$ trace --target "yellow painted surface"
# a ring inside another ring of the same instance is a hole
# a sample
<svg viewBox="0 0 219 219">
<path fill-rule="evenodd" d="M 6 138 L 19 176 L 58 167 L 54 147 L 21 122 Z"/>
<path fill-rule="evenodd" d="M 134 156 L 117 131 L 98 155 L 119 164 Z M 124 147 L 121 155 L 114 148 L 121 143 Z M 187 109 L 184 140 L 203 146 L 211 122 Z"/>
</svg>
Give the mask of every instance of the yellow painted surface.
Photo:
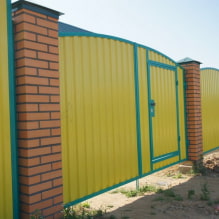
<svg viewBox="0 0 219 219">
<path fill-rule="evenodd" d="M 175 157 L 170 158 L 159 162 L 154 164 L 153 166 L 155 171 L 156 170 L 162 168 L 168 165 L 170 165 L 178 161 L 179 161 L 179 156 L 175 156 Z"/>
<path fill-rule="evenodd" d="M 159 53 L 158 53 L 154 51 L 149 51 L 149 59 L 153 61 L 155 61 L 161 63 L 167 64 L 170 65 L 175 66 L 175 63 L 168 58 Z"/>
<path fill-rule="evenodd" d="M 140 112 L 141 120 L 140 118 L 141 128 L 141 134 L 142 154 L 142 164 L 143 174 L 147 173 L 151 170 L 150 161 L 150 146 L 149 125 L 148 104 L 148 84 L 147 75 L 146 54 L 146 49 L 142 48 L 138 48 L 138 60 L 139 80 L 139 96 L 140 108 Z"/>
<path fill-rule="evenodd" d="M 178 145 L 177 138 L 178 140 L 177 129 L 177 122 L 176 99 L 176 91 L 175 72 L 171 70 L 165 69 L 159 67 L 151 66 L 150 68 L 151 98 L 156 102 L 155 111 L 155 115 L 152 119 L 153 142 L 154 148 L 154 157 L 160 156 L 168 153 L 173 152 L 178 150 Z"/>
<path fill-rule="evenodd" d="M 136 123 L 135 97 L 134 80 L 134 50 L 133 45 L 121 42 L 115 40 L 95 37 L 60 37 L 61 98 L 62 128 L 62 141 L 64 185 L 64 203 L 76 200 L 85 196 L 109 187 L 137 176 L 138 175 Z"/>
<path fill-rule="evenodd" d="M 178 101 L 179 107 L 179 116 L 180 134 L 180 151 L 181 159 L 186 159 L 187 155 L 186 154 L 186 139 L 185 115 L 185 107 L 184 86 L 183 73 L 183 69 L 180 67 L 177 68 L 178 76 L 178 93 L 179 97 Z"/>
<path fill-rule="evenodd" d="M 219 115 L 218 117 L 219 109 L 219 70 L 213 69 L 203 69 L 205 70 L 201 70 L 201 90 L 202 112 L 202 120 L 203 142 L 203 151 L 205 152 L 213 149 L 217 147 L 219 147 Z"/>
<path fill-rule="evenodd" d="M 1 29 L 0 38 L 0 96 L 0 196 L 1 194 L 0 201 L 0 218 L 10 219 L 13 218 L 13 209 L 12 188 L 11 153 L 10 130 L 9 104 L 9 89 L 8 66 L 8 51 L 7 20 L 7 8 L 5 0 L 0 0 L 0 31 Z"/>
</svg>

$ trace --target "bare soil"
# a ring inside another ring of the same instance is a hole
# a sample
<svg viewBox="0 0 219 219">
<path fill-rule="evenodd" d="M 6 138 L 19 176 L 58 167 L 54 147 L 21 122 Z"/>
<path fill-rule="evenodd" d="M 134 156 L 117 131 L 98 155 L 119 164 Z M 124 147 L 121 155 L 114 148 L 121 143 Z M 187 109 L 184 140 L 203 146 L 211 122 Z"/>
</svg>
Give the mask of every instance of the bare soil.
<svg viewBox="0 0 219 219">
<path fill-rule="evenodd" d="M 219 218 L 219 173 L 214 170 L 207 170 L 207 173 L 203 174 L 196 174 L 192 173 L 182 174 L 179 171 L 179 165 L 176 165 L 145 177 L 139 180 L 140 186 L 151 185 L 155 186 L 164 190 L 166 189 L 170 189 L 174 191 L 175 197 L 169 197 L 162 193 L 149 192 L 142 194 L 144 195 L 129 198 L 119 192 L 121 189 L 130 190 L 136 190 L 136 182 L 129 183 L 124 186 L 120 187 L 113 191 L 108 192 L 88 200 L 91 208 L 97 209 L 101 209 L 107 212 L 104 218 L 119 219 L 144 219 L 148 218 L 161 219 L 169 219 L 173 218 L 180 219 L 214 219 Z M 219 151 L 213 152 L 213 155 L 217 156 L 219 161 Z"/>
</svg>

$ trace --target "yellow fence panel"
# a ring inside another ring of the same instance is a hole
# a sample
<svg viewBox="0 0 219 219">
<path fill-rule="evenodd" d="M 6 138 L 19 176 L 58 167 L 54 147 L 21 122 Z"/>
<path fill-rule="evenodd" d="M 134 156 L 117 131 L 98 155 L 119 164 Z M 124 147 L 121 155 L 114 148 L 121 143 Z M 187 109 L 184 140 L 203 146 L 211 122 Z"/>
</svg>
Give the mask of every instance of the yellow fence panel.
<svg viewBox="0 0 219 219">
<path fill-rule="evenodd" d="M 0 192 L 1 196 L 0 201 L 0 218 L 9 219 L 13 218 L 13 209 L 12 186 L 12 177 L 11 156 L 11 152 L 10 129 L 10 118 L 9 95 L 9 76 L 8 71 L 9 73 L 8 64 L 8 40 L 7 17 L 7 0 L 0 0 L 0 49 L 0 108 Z"/>
<path fill-rule="evenodd" d="M 165 56 L 164 55 L 152 50 L 150 50 L 149 53 L 149 57 L 148 57 L 150 60 L 165 64 L 169 65 L 174 66 L 177 64 L 174 62 L 169 58 Z"/>
<path fill-rule="evenodd" d="M 130 44 L 111 39 L 95 37 L 85 37 L 68 36 L 64 37 L 60 37 L 60 46 L 61 92 L 62 130 L 62 141 L 64 185 L 64 204 L 75 200 L 79 200 L 94 193 L 138 176 L 138 168 L 136 126 L 135 93 L 134 80 L 134 47 Z"/>
<path fill-rule="evenodd" d="M 142 156 L 142 168 L 143 174 L 147 173 L 151 171 L 150 152 L 150 134 L 149 136 L 150 131 L 149 122 L 148 101 L 148 77 L 146 59 L 146 49 L 144 48 L 140 48 L 139 46 L 138 51 L 138 57 L 139 85 L 139 95 L 140 109 L 141 121 L 140 119 L 141 127 L 141 136 Z"/>
<path fill-rule="evenodd" d="M 162 69 L 158 67 L 152 66 L 151 69 L 151 93 L 152 93 L 151 97 L 155 102 L 155 115 L 152 119 L 153 121 L 153 136 L 154 152 L 154 156 L 156 157 L 178 150 L 177 135 L 178 135 L 177 130 L 177 124 L 176 93 L 175 72 L 171 70 L 166 69 Z"/>
<path fill-rule="evenodd" d="M 203 151 L 206 152 L 215 149 L 219 147 L 219 118 L 218 114 L 219 110 L 219 70 L 211 68 L 201 69 L 201 90 L 202 112 L 202 118 L 203 140 Z"/>
</svg>

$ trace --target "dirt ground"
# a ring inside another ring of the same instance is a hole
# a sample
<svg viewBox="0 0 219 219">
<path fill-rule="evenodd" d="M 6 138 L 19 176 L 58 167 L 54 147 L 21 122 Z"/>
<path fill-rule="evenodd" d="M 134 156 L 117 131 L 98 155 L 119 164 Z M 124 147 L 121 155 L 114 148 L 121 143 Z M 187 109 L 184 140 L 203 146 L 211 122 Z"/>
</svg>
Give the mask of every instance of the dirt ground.
<svg viewBox="0 0 219 219">
<path fill-rule="evenodd" d="M 179 173 L 179 165 L 176 165 L 145 177 L 139 180 L 140 187 L 147 185 L 152 185 L 163 190 L 169 189 L 174 192 L 172 196 L 164 193 L 147 192 L 140 196 L 133 197 L 129 198 L 125 195 L 119 192 L 122 190 L 136 190 L 136 182 L 133 182 L 93 198 L 87 201 L 91 208 L 104 210 L 108 213 L 103 218 L 120 219 L 145 219 L 149 218 L 160 219 L 206 219 L 206 218 L 213 219 L 219 218 L 219 175 L 218 171 L 209 171 L 204 175 L 191 173 L 183 174 Z M 213 155 L 217 156 L 219 161 L 219 151 L 213 153 Z"/>
</svg>

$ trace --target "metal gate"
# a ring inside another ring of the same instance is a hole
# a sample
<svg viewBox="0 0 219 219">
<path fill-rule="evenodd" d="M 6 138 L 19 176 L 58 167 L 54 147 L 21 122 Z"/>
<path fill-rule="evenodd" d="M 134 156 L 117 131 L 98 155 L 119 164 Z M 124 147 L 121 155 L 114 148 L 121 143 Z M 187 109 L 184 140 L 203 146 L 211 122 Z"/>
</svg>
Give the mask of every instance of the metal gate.
<svg viewBox="0 0 219 219">
<path fill-rule="evenodd" d="M 71 205 L 98 194 L 158 170 L 186 159 L 185 113 L 184 102 L 184 80 L 183 69 L 168 57 L 150 48 L 122 39 L 97 34 L 79 35 L 65 33 L 60 35 L 61 95 L 63 164 L 64 182 L 64 202 L 66 206 Z"/>
</svg>

